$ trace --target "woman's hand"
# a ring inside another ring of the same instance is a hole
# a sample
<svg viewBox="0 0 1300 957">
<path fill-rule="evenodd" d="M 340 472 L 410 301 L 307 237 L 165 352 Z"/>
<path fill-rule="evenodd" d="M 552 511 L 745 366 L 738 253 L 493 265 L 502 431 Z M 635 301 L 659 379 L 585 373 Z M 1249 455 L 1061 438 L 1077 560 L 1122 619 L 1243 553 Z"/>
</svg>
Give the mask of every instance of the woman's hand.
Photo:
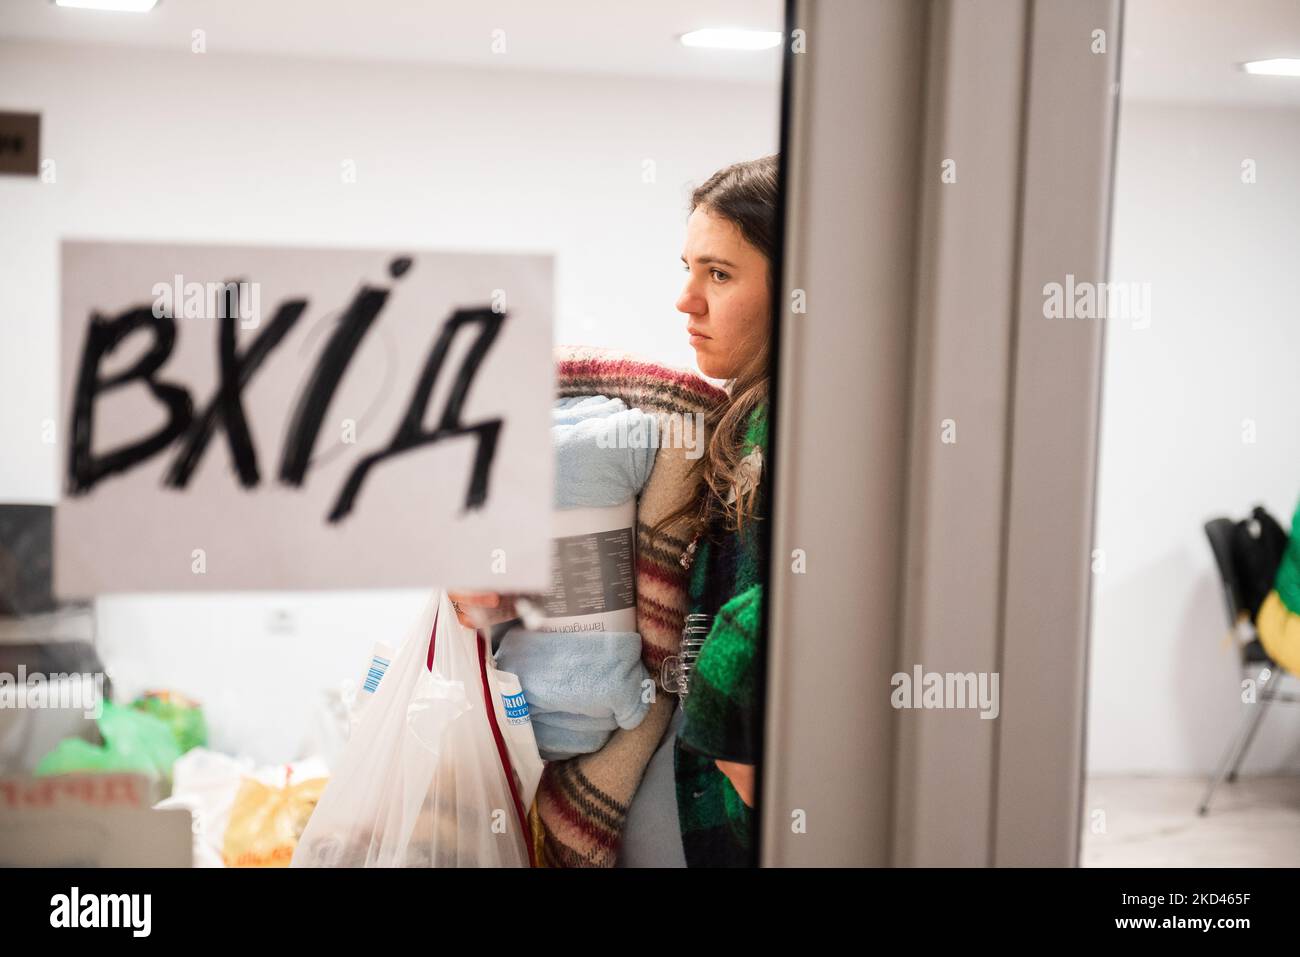
<svg viewBox="0 0 1300 957">
<path fill-rule="evenodd" d="M 448 590 L 447 594 L 452 603 L 461 624 L 471 629 L 486 628 L 495 623 L 493 619 L 506 620 L 494 614 L 494 610 L 502 609 L 502 596 L 492 592 L 469 592 Z"/>
<path fill-rule="evenodd" d="M 742 800 L 751 809 L 754 805 L 755 765 L 745 764 L 720 760 L 714 761 L 719 770 L 726 775 Z"/>
</svg>

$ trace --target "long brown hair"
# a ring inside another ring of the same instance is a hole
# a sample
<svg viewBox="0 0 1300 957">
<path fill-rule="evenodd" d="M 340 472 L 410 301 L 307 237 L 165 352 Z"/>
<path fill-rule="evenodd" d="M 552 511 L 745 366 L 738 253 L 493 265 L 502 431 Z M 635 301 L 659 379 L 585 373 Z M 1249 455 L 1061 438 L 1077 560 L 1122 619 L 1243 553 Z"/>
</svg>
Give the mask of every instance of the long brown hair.
<svg viewBox="0 0 1300 957">
<path fill-rule="evenodd" d="M 709 438 L 706 453 L 692 465 L 691 476 L 702 467 L 701 481 L 693 483 L 694 495 L 654 525 L 651 535 L 657 538 L 663 528 L 682 519 L 690 518 L 684 530 L 689 539 L 702 531 L 712 518 L 721 516 L 729 529 L 741 530 L 754 516 L 758 486 L 740 484 L 738 473 L 746 422 L 754 409 L 768 399 L 769 330 L 763 330 L 760 347 L 725 386 L 729 397 L 704 415 Z M 778 181 L 778 156 L 774 154 L 762 158 L 736 163 L 717 171 L 692 193 L 688 215 L 701 206 L 735 224 L 745 239 L 765 256 L 768 264 L 767 278 L 769 291 L 778 278 L 773 274 L 777 255 L 776 221 Z M 727 502 L 731 489 L 736 491 L 735 500 Z"/>
</svg>

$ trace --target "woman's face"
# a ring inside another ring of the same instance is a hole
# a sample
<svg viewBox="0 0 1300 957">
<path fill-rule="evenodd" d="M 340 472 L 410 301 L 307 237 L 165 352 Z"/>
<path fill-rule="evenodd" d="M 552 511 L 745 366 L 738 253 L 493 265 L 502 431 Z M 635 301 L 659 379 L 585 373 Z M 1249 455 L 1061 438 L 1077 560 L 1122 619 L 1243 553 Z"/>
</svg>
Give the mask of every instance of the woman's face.
<svg viewBox="0 0 1300 957">
<path fill-rule="evenodd" d="M 689 216 L 682 260 L 689 275 L 675 307 L 688 317 L 687 330 L 701 373 L 715 379 L 732 379 L 767 342 L 771 305 L 768 281 L 768 261 L 761 251 L 747 241 L 734 223 L 699 206 Z"/>
</svg>

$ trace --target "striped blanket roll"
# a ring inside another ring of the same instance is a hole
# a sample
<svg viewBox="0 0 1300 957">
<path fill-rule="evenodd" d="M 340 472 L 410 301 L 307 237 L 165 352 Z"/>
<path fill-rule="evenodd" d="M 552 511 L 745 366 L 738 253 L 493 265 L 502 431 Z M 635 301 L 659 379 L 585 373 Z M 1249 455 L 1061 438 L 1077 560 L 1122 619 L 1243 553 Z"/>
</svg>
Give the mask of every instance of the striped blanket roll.
<svg viewBox="0 0 1300 957">
<path fill-rule="evenodd" d="M 660 445 L 651 474 L 638 499 L 636 571 L 637 624 L 642 640 L 642 659 L 657 682 L 664 658 L 677 652 L 687 605 L 687 572 L 679 562 L 687 544 L 679 523 L 669 527 L 653 542 L 649 533 L 655 523 L 685 501 L 699 477 L 690 475 L 694 459 L 703 452 L 707 435 L 686 433 L 689 443 L 676 442 L 685 418 L 693 429 L 707 411 L 726 399 L 726 393 L 694 373 L 640 360 L 627 354 L 595 347 L 561 346 L 555 349 L 557 397 L 596 395 L 614 397 L 655 417 L 659 424 Z M 540 864 L 553 867 L 613 867 L 616 861 L 628 808 L 645 771 L 666 730 L 677 698 L 659 688 L 655 701 L 643 722 L 635 729 L 617 731 L 599 751 L 546 766 L 530 817 Z"/>
</svg>

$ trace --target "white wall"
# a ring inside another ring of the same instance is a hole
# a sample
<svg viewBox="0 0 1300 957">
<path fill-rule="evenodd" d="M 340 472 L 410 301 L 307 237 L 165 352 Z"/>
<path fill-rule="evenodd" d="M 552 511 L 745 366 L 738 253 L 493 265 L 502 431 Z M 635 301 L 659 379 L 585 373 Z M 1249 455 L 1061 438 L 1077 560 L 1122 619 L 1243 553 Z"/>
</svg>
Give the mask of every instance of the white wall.
<svg viewBox="0 0 1300 957">
<path fill-rule="evenodd" d="M 49 502 L 55 494 L 55 446 L 41 443 L 41 421 L 55 416 L 55 324 L 58 239 L 68 237 L 465 249 L 547 251 L 557 254 L 557 340 L 618 346 L 686 366 L 693 363 L 677 301 L 688 191 L 723 164 L 776 151 L 779 122 L 778 90 L 762 85 L 436 69 L 425 67 L 0 43 L 0 108 L 42 112 L 42 155 L 56 162 L 57 184 L 0 176 L 0 203 L 8 228 L 0 232 L 5 349 L 0 350 L 0 377 L 7 399 L 0 408 L 0 439 L 5 450 L 0 499 Z M 342 183 L 340 163 L 356 163 L 357 183 Z M 654 161 L 656 182 L 642 182 L 645 160 Z"/>
<path fill-rule="evenodd" d="M 1224 645 L 1226 625 L 1217 576 L 1202 526 L 1212 516 L 1240 517 L 1260 503 L 1288 527 L 1300 493 L 1300 302 L 1295 285 L 1300 249 L 1300 111 L 1126 103 L 1122 105 L 1113 214 L 1111 280 L 1151 282 L 1151 325 L 1137 330 L 1130 321 L 1109 320 L 1106 337 L 1096 546 L 1104 551 L 1105 571 L 1095 575 L 1088 731 L 1088 772 L 1209 772 L 1238 726 L 1241 710 L 1234 651 Z M 1263 724 L 1242 771 L 1300 771 L 1300 710 L 1278 703 Z M 1256 161 L 1257 183 L 1242 183 L 1242 161 Z M 1242 440 L 1244 419 L 1255 420 L 1255 443 Z"/>
<path fill-rule="evenodd" d="M 682 280 L 681 251 L 689 190 L 721 166 L 777 150 L 780 104 L 776 85 L 475 71 L 408 65 L 278 59 L 0 42 L 0 108 L 42 112 L 42 156 L 55 162 L 56 183 L 0 176 L 0 450 L 0 502 L 55 502 L 58 492 L 55 445 L 42 442 L 42 422 L 64 420 L 56 406 L 58 240 L 65 237 L 554 252 L 557 264 L 556 341 L 610 345 L 683 366 L 693 362 L 675 302 Z M 293 757 L 320 688 L 360 671 L 376 637 L 398 637 L 419 604 L 410 592 L 357 594 L 122 597 L 99 601 L 101 648 L 123 691 L 156 684 L 196 695 L 216 710 L 217 744 L 269 761 Z M 355 161 L 358 182 L 342 183 L 342 161 Z M 654 163 L 654 182 L 644 182 L 645 161 Z M 270 625 L 281 610 L 290 624 Z"/>
</svg>

